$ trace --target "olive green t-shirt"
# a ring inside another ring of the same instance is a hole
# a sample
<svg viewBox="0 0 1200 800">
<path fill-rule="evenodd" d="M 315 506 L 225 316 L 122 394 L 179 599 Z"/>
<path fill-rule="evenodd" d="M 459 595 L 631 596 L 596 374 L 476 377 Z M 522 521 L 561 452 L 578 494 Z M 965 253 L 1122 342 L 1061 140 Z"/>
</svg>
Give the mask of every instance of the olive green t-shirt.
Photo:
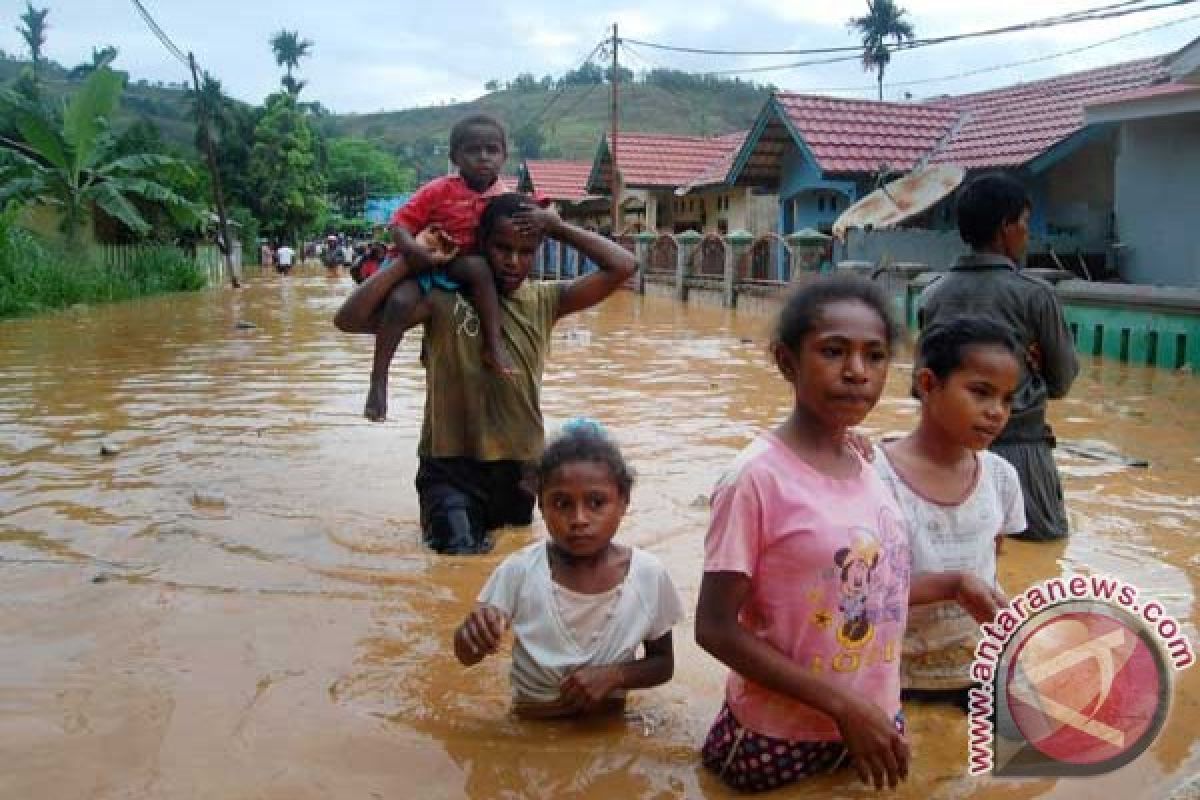
<svg viewBox="0 0 1200 800">
<path fill-rule="evenodd" d="M 508 379 L 482 367 L 482 337 L 478 316 L 469 300 L 458 294 L 434 290 L 427 298 L 433 307 L 430 320 L 425 323 L 426 399 L 418 456 L 439 458 L 462 457 L 483 461 L 532 460 L 540 455 L 545 437 L 540 406 L 540 392 L 545 358 L 559 306 L 562 284 L 557 282 L 524 283 L 509 296 L 500 296 L 503 341 L 517 373 Z"/>
</svg>

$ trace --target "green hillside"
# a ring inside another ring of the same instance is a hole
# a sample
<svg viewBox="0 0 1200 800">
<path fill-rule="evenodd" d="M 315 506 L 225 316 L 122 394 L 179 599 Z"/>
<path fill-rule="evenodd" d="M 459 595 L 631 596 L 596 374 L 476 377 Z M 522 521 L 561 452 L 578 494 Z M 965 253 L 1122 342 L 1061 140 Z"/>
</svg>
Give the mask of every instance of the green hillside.
<svg viewBox="0 0 1200 800">
<path fill-rule="evenodd" d="M 455 121 L 467 113 L 482 111 L 496 115 L 508 124 L 513 141 L 509 167 L 513 168 L 522 154 L 547 158 L 592 159 L 602 134 L 609 126 L 610 96 L 607 82 L 551 88 L 546 83 L 494 91 L 468 103 L 367 114 L 315 114 L 314 121 L 326 136 L 358 136 L 372 141 L 414 166 L 421 181 L 445 172 L 448 132 Z M 657 69 L 620 86 L 620 120 L 624 131 L 717 135 L 749 127 L 768 96 L 769 89 L 749 83 L 700 77 Z M 195 132 L 184 84 L 130 80 L 125 91 L 116 127 L 120 129 L 141 117 L 156 124 L 166 140 L 191 148 Z M 48 61 L 43 65 L 42 80 L 46 92 L 65 98 L 78 84 L 61 65 Z M 29 62 L 0 57 L 0 85 L 11 84 Z M 533 122 L 542 140 L 539 144 L 525 129 Z"/>
<path fill-rule="evenodd" d="M 545 141 L 533 156 L 591 160 L 603 133 L 609 126 L 610 103 L 609 86 L 599 84 L 590 86 L 572 86 L 562 90 L 505 90 L 489 93 L 469 103 L 382 113 L 335 115 L 323 120 L 326 133 L 360 136 L 372 140 L 416 163 L 423 178 L 445 171 L 448 133 L 455 120 L 468 113 L 481 111 L 493 114 L 504 120 L 514 135 L 533 120 Z M 749 127 L 768 96 L 768 89 L 743 84 L 714 87 L 671 88 L 640 82 L 620 86 L 620 124 L 625 131 L 717 135 Z"/>
<path fill-rule="evenodd" d="M 193 147 L 195 126 L 182 84 L 171 85 L 140 80 L 129 82 L 123 95 L 115 127 L 119 130 L 140 119 L 147 119 L 156 124 L 166 140 L 188 147 Z M 44 91 L 52 97 L 63 98 L 75 91 L 81 81 L 71 80 L 67 69 L 52 61 L 46 61 L 42 66 L 41 83 Z M 12 84 L 29 62 L 9 59 L 0 59 L 0 86 Z"/>
</svg>

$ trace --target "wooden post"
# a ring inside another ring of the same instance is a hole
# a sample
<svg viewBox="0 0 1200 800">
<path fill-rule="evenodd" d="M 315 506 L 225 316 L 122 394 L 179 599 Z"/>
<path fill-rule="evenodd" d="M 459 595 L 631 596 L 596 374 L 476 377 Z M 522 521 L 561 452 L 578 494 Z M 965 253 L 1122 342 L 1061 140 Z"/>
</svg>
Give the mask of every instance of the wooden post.
<svg viewBox="0 0 1200 800">
<path fill-rule="evenodd" d="M 197 122 L 211 177 L 214 197 L 218 218 L 219 249 L 224 258 L 226 268 L 230 277 L 232 288 L 240 288 L 239 278 L 232 261 L 232 241 L 229 235 L 228 224 L 220 178 L 206 116 L 203 112 L 201 101 L 201 91 L 196 63 L 193 54 L 189 51 L 188 60 L 197 99 Z"/>
<path fill-rule="evenodd" d="M 611 127 L 610 138 L 612 206 L 612 228 L 611 235 L 615 240 L 621 233 L 620 205 L 621 201 L 621 190 L 618 163 L 618 121 L 619 117 L 618 94 L 619 74 L 618 51 L 619 43 L 617 23 L 614 22 L 611 45 L 612 53 L 611 98 L 610 123 Z"/>
</svg>

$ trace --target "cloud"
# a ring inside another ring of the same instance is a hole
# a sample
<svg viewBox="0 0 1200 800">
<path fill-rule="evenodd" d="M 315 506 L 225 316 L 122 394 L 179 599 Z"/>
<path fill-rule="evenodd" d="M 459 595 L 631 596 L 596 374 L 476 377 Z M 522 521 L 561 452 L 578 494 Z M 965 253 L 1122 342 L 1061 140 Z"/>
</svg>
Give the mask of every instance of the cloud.
<svg viewBox="0 0 1200 800">
<path fill-rule="evenodd" d="M 424 4 L 416 14 L 411 4 L 340 0 L 333 7 L 325 0 L 207 0 L 203 4 L 152 0 L 146 5 L 181 48 L 192 51 L 235 97 L 255 103 L 277 88 L 280 74 L 267 42 L 272 33 L 286 27 L 315 42 L 311 57 L 301 62 L 298 75 L 309 83 L 304 94 L 334 110 L 368 112 L 467 99 L 481 94 L 488 78 L 507 79 L 521 72 L 559 75 L 574 67 L 617 21 L 622 37 L 711 49 L 788 49 L 854 45 L 845 20 L 866 10 L 865 0 L 845 4 L 775 0 L 656 0 L 654 4 L 529 1 L 514 4 L 469 0 Z M 68 67 L 90 58 L 92 46 L 115 45 L 121 51 L 116 65 L 137 79 L 179 81 L 187 78 L 186 68 L 170 57 L 129 3 L 88 0 L 53 0 L 46 53 Z M 945 75 L 1066 50 L 1188 14 L 1182 8 L 897 54 L 887 72 L 888 83 Z M 1200 20 L 1065 58 L 914 89 L 916 95 L 973 90 L 1172 51 L 1200 33 Z M 1093 6 L 1095 0 L 1007 0 L 1004 4 L 935 0 L 901 0 L 920 36 L 934 36 L 1014 23 Z M 798 58 L 688 55 L 643 47 L 626 51 L 622 61 L 635 70 L 661 66 L 698 71 L 781 63 Z M 871 77 L 851 62 L 745 76 L 800 90 L 872 85 Z M 13 54 L 26 49 L 14 29 L 18 8 L 0 22 L 0 47 Z"/>
</svg>

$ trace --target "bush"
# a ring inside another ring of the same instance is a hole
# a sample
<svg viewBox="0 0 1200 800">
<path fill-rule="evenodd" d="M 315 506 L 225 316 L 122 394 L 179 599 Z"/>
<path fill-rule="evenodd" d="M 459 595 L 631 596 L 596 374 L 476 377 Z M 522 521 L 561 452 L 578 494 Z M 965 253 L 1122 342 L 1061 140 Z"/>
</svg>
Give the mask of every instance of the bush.
<svg viewBox="0 0 1200 800">
<path fill-rule="evenodd" d="M 31 314 L 81 303 L 97 303 L 118 301 L 146 295 L 201 289 L 207 284 L 207 274 L 180 250 L 170 246 L 132 248 L 110 266 L 97 252 L 82 257 L 67 252 L 59 246 L 43 241 L 14 224 L 13 213 L 0 214 L 0 318 Z"/>
</svg>

